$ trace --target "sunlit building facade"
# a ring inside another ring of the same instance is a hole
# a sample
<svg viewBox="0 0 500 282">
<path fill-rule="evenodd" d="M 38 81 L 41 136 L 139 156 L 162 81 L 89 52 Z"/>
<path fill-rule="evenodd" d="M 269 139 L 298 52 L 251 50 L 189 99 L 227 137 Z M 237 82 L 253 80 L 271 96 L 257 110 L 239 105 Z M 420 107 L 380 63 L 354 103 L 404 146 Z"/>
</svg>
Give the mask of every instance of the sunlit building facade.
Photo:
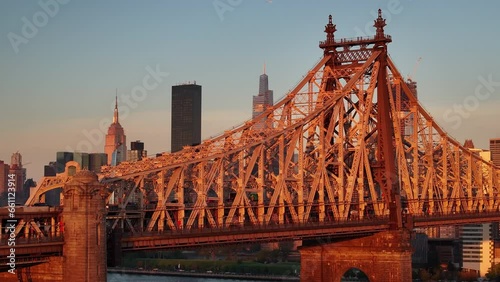
<svg viewBox="0 0 500 282">
<path fill-rule="evenodd" d="M 105 145 L 104 150 L 107 155 L 107 165 L 117 165 L 121 162 L 126 160 L 127 147 L 126 146 L 126 136 L 123 128 L 119 122 L 118 107 L 116 97 L 114 112 L 113 120 L 112 124 L 108 127 L 108 132 L 105 138 Z"/>
<path fill-rule="evenodd" d="M 462 250 L 462 268 L 469 271 L 474 271 L 479 273 L 479 275 L 483 276 L 487 273 L 489 268 L 491 268 L 494 257 L 493 223 L 488 223 L 484 224 L 471 224 L 460 226 L 460 238 Z M 466 140 L 463 146 L 479 155 L 486 160 L 490 161 L 489 156 L 489 152 L 476 148 L 471 140 Z"/>
</svg>

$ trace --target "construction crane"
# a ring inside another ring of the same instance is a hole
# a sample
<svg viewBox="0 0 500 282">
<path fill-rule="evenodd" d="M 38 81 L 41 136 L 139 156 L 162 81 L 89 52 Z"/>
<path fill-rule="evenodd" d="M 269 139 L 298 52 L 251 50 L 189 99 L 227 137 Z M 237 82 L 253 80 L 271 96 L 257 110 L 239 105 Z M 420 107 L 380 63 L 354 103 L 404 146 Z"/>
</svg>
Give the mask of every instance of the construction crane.
<svg viewBox="0 0 500 282">
<path fill-rule="evenodd" d="M 413 79 L 415 75 L 418 68 L 419 64 L 422 59 L 422 57 L 419 57 L 416 62 L 414 67 L 411 73 L 407 75 L 407 82 L 409 83 L 413 82 Z"/>
</svg>

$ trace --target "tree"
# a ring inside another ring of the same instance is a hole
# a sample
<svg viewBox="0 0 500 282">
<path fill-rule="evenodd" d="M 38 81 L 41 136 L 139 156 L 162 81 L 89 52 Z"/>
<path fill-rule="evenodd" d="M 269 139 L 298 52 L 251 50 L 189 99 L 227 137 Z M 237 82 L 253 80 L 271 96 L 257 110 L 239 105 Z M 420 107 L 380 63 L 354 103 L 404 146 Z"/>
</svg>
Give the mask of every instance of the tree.
<svg viewBox="0 0 500 282">
<path fill-rule="evenodd" d="M 494 264 L 489 270 L 486 275 L 487 278 L 493 281 L 500 281 L 500 264 Z M 493 279 L 495 280 L 492 280 Z"/>
</svg>

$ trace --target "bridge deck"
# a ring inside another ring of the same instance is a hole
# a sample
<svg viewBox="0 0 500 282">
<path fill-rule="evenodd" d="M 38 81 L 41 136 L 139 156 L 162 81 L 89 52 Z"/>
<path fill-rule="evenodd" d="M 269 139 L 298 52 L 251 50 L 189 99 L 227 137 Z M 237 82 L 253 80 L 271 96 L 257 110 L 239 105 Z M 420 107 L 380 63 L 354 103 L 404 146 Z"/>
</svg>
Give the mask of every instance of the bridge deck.
<svg viewBox="0 0 500 282">
<path fill-rule="evenodd" d="M 235 243 L 270 242 L 285 240 L 298 240 L 316 238 L 316 239 L 351 236 L 359 234 L 369 234 L 389 229 L 389 222 L 388 218 L 373 220 L 351 221 L 328 223 L 316 223 L 262 226 L 250 226 L 215 229 L 189 230 L 172 232 L 152 233 L 146 233 L 130 236 L 124 236 L 122 240 L 122 247 L 124 251 L 131 250 L 143 250 L 165 248 L 179 248 L 194 247 Z"/>
</svg>

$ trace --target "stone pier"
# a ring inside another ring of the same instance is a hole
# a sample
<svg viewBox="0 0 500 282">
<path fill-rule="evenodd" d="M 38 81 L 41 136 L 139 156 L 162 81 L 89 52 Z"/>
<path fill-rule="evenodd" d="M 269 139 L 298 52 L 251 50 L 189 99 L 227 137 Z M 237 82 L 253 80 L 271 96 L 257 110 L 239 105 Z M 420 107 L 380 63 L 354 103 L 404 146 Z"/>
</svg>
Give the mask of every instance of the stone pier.
<svg viewBox="0 0 500 282">
<path fill-rule="evenodd" d="M 63 191 L 64 197 L 64 207 L 63 212 L 64 224 L 63 271 L 63 280 L 74 282 L 105 282 L 107 273 L 106 250 L 106 201 L 107 193 L 104 186 L 99 183 L 96 174 L 86 170 L 82 170 L 75 175 L 64 187 Z"/>
<path fill-rule="evenodd" d="M 356 268 L 364 272 L 368 277 L 370 282 L 403 282 L 412 281 L 412 276 L 411 257 L 412 251 L 410 243 L 410 232 L 406 230 L 397 230 L 381 232 L 370 236 L 358 238 L 340 240 L 336 242 L 321 244 L 314 246 L 303 247 L 300 249 L 301 261 L 301 281 L 309 282 L 313 281 L 318 282 L 340 282 L 343 275 L 351 268 Z"/>
<path fill-rule="evenodd" d="M 59 282 L 63 281 L 78 282 L 105 282 L 107 273 L 106 240 L 106 212 L 105 203 L 108 194 L 104 186 L 99 183 L 96 173 L 85 170 L 81 170 L 75 174 L 71 180 L 65 184 L 63 189 L 64 199 L 63 210 L 58 232 L 64 236 L 64 243 L 62 256 L 50 256 L 47 261 L 36 265 L 27 266 L 20 263 L 16 266 L 15 273 L 0 272 L 0 281 L 5 282 L 27 281 L 38 282 Z M 32 251 L 33 257 L 40 256 L 35 247 Z"/>
</svg>

